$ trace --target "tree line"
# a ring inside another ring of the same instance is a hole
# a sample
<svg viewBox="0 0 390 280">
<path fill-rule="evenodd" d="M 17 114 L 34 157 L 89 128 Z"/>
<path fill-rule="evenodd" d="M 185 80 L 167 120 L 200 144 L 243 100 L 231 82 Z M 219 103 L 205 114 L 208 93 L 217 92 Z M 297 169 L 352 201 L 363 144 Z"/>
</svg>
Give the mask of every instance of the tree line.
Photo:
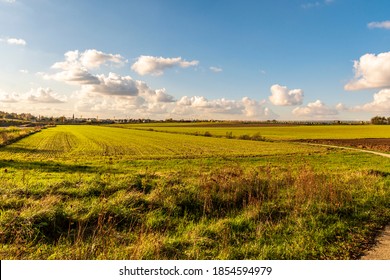
<svg viewBox="0 0 390 280">
<path fill-rule="evenodd" d="M 390 124 L 390 117 L 386 117 L 388 118 L 381 116 L 376 116 L 372 118 L 371 119 L 371 123 L 374 124 Z"/>
</svg>

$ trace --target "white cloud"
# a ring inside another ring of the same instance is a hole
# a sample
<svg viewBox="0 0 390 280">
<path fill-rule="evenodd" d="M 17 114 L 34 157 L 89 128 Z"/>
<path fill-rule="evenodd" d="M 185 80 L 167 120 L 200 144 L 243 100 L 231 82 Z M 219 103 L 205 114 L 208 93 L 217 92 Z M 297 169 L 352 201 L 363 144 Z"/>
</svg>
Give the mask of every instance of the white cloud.
<svg viewBox="0 0 390 280">
<path fill-rule="evenodd" d="M 65 82 L 70 84 L 81 85 L 86 84 L 84 85 L 93 84 L 97 84 L 100 82 L 99 81 L 96 76 L 95 76 L 88 72 L 86 68 L 75 66 L 69 66 L 68 68 L 63 71 L 53 74 L 41 74 L 43 73 L 39 74 L 44 76 L 43 77 L 44 79 L 60 81 L 61 82 Z"/>
<path fill-rule="evenodd" d="M 346 105 L 342 103 L 338 103 L 336 106 L 336 109 L 339 111 L 346 111 L 350 109 L 346 106 Z"/>
<path fill-rule="evenodd" d="M 214 72 L 216 73 L 224 71 L 222 70 L 224 69 L 217 67 L 211 66 L 209 69 Z"/>
<path fill-rule="evenodd" d="M 200 114 L 206 117 L 208 116 L 212 116 L 216 117 L 218 115 L 230 116 L 234 115 L 246 118 L 274 118 L 278 116 L 267 108 L 263 107 L 264 102 L 259 102 L 255 100 L 245 97 L 240 100 L 231 100 L 223 98 L 219 99 L 209 100 L 203 96 L 192 96 L 194 97 L 183 96 L 180 100 L 176 102 L 176 107 L 173 111 L 174 113 L 198 115 Z"/>
<path fill-rule="evenodd" d="M 28 92 L 22 94 L 14 93 L 6 93 L 0 90 L 0 102 L 7 103 L 44 103 L 62 103 L 66 102 L 66 98 L 58 95 L 57 93 L 53 92 L 53 90 L 49 88 L 42 88 L 40 87 L 36 89 L 32 89 Z"/>
<path fill-rule="evenodd" d="M 126 61 L 121 55 L 117 54 L 107 54 L 100 51 L 98 51 L 94 49 L 90 49 L 80 54 L 80 58 L 79 58 L 82 65 L 89 69 L 99 68 L 101 65 L 106 64 L 109 62 L 115 65 L 116 64 L 120 66 L 124 64 Z"/>
<path fill-rule="evenodd" d="M 16 45 L 25 46 L 27 44 L 25 40 L 16 38 L 1 38 L 0 41 L 3 42 L 4 42 L 10 45 Z"/>
<path fill-rule="evenodd" d="M 297 89 L 289 90 L 287 87 L 276 84 L 271 86 L 270 91 L 271 91 L 271 95 L 269 99 L 273 105 L 280 106 L 284 106 L 301 105 L 303 101 L 304 94 L 302 89 Z"/>
<path fill-rule="evenodd" d="M 247 97 L 243 97 L 241 101 L 244 107 L 242 111 L 243 114 L 248 117 L 262 117 L 273 118 L 277 118 L 278 116 L 268 108 L 267 107 L 263 107 L 264 102 L 259 102 L 255 100 L 253 100 Z"/>
<path fill-rule="evenodd" d="M 190 97 L 184 96 L 177 101 L 175 101 L 171 98 L 160 100 L 162 90 L 156 90 L 154 95 L 147 95 L 129 96 L 101 95 L 84 93 L 76 104 L 75 109 L 79 112 L 94 112 L 102 115 L 119 116 L 126 116 L 136 118 L 165 118 L 169 117 L 189 119 L 194 118 L 223 119 L 274 119 L 278 117 L 275 113 L 263 106 L 264 102 L 259 102 L 246 97 L 240 100 L 235 100 L 219 99 L 209 100 L 202 96 L 196 96 Z"/>
<path fill-rule="evenodd" d="M 28 74 L 29 72 L 29 71 L 25 69 L 22 69 L 18 71 L 23 74 Z"/>
<path fill-rule="evenodd" d="M 359 61 L 354 61 L 354 68 L 355 74 L 355 78 L 345 85 L 345 90 L 357 90 L 371 88 L 375 88 L 390 87 L 390 52 L 385 53 L 381 53 L 377 55 L 373 54 L 366 54 L 360 57 Z"/>
<path fill-rule="evenodd" d="M 32 89 L 27 94 L 27 101 L 35 103 L 63 103 L 67 101 L 64 97 L 60 97 L 58 94 L 54 93 L 52 89 L 48 88 L 40 88 L 42 87 L 35 89 L 36 90 Z"/>
<path fill-rule="evenodd" d="M 11 4 L 16 2 L 16 0 L 1 0 L 0 2 L 11 3 Z"/>
<path fill-rule="evenodd" d="M 80 86 L 80 90 L 74 93 L 72 98 L 76 99 L 75 107 L 77 111 L 108 113 L 106 112 L 119 113 L 129 110 L 133 111 L 140 110 L 144 112 L 160 111 L 167 106 L 163 104 L 175 103 L 174 97 L 168 94 L 165 88 L 161 89 L 153 90 L 144 81 L 135 80 L 129 76 L 123 76 L 111 72 L 107 75 L 101 74 L 94 75 L 88 71 L 92 69 L 109 64 L 121 65 L 126 62 L 123 57 L 119 55 L 106 54 L 96 50 L 87 50 L 81 54 L 78 50 L 66 52 L 64 61 L 54 63 L 51 68 L 60 71 L 56 73 L 52 74 L 39 73 L 44 79 L 51 79 Z M 34 96 L 29 99 L 31 100 L 50 101 L 43 98 L 46 96 Z"/>
<path fill-rule="evenodd" d="M 138 87 L 138 81 L 133 80 L 130 76 L 121 76 L 114 73 L 111 73 L 107 76 L 103 75 L 105 74 L 94 76 L 98 82 L 85 85 L 82 86 L 82 91 L 94 94 L 110 95 L 129 96 L 137 96 L 139 92 Z"/>
<path fill-rule="evenodd" d="M 196 66 L 199 62 L 195 60 L 189 61 L 184 60 L 180 57 L 172 58 L 168 58 L 148 56 L 140 56 L 137 60 L 132 66 L 131 69 L 137 73 L 141 75 L 145 75 L 150 74 L 150 75 L 159 76 L 163 74 L 165 69 L 176 67 L 187 68 L 191 66 Z"/>
<path fill-rule="evenodd" d="M 175 101 L 174 97 L 168 94 L 167 93 L 165 88 L 161 89 L 159 89 L 155 91 L 155 94 L 152 94 L 152 98 L 154 98 L 156 102 L 161 102 L 166 103 L 173 102 Z"/>
<path fill-rule="evenodd" d="M 309 102 L 307 106 L 302 107 L 298 107 L 293 110 L 292 113 L 297 116 L 304 117 L 325 117 L 335 115 L 339 114 L 337 113 L 339 112 L 335 109 L 330 108 L 323 103 L 322 101 L 318 100 L 317 101 L 310 103 Z"/>
<path fill-rule="evenodd" d="M 111 117 L 122 113 L 123 114 L 130 111 L 135 111 L 137 108 L 142 107 L 145 102 L 143 98 L 136 96 L 134 97 L 130 96 L 126 97 L 114 96 L 106 96 L 102 95 L 98 96 L 94 96 L 82 95 L 80 99 L 75 103 L 75 109 L 79 112 L 93 112 L 103 114 L 111 114 L 110 118 Z"/>
<path fill-rule="evenodd" d="M 15 103 L 19 102 L 20 98 L 20 96 L 18 94 L 14 93 L 7 93 L 3 91 L 0 90 L 0 103 Z"/>
<path fill-rule="evenodd" d="M 69 51 L 64 54 L 66 60 L 54 63 L 51 68 L 62 71 L 58 72 L 54 74 L 45 74 L 42 76 L 46 79 L 51 79 L 66 82 L 72 84 L 86 85 L 93 84 L 100 84 L 99 78 L 93 75 L 89 71 L 89 69 L 99 68 L 102 65 L 110 64 L 117 65 L 122 65 L 125 63 L 125 59 L 118 54 L 115 55 L 111 54 L 107 54 L 93 49 L 91 50 L 87 50 L 81 53 L 77 50 L 73 51 Z"/>
<path fill-rule="evenodd" d="M 168 94 L 166 89 L 151 89 L 145 82 L 136 80 L 129 76 L 122 76 L 116 73 L 102 74 L 92 74 L 89 70 L 108 63 L 120 64 L 125 60 L 119 55 L 112 55 L 93 50 L 89 50 L 82 53 L 75 51 L 66 52 L 64 61 L 54 63 L 52 69 L 59 71 L 52 74 L 40 74 L 47 79 L 52 79 L 81 86 L 72 96 L 75 102 L 75 109 L 82 114 L 97 114 L 102 117 L 125 116 L 136 118 L 144 117 L 159 118 L 166 118 L 172 116 L 179 118 L 188 118 L 243 119 L 267 119 L 279 117 L 263 105 L 265 101 L 258 101 L 245 97 L 240 100 L 230 100 L 225 98 L 209 100 L 203 96 L 183 97 L 176 101 L 172 95 Z M 140 57 L 137 64 L 133 68 L 141 67 L 143 72 L 156 75 L 161 74 L 166 68 L 175 67 L 188 67 L 198 65 L 197 61 L 186 62 L 180 58 L 166 58 Z M 50 102 L 63 101 L 49 91 L 30 94 L 28 100 L 35 102 Z"/>
<path fill-rule="evenodd" d="M 102 65 L 109 64 L 122 66 L 126 61 L 121 55 L 117 54 L 114 55 L 101 52 L 94 49 L 88 49 L 81 53 L 77 50 L 73 51 L 69 51 L 64 54 L 65 58 L 65 61 L 55 63 L 51 68 L 57 69 L 61 69 L 65 70 L 76 66 L 81 67 L 88 69 L 93 69 L 98 68 Z"/>
<path fill-rule="evenodd" d="M 386 29 L 390 29 L 390 21 L 383 21 L 381 22 L 371 22 L 367 24 L 368 28 L 372 29 L 377 28 Z"/>
<path fill-rule="evenodd" d="M 129 76 L 123 76 L 113 73 L 109 73 L 108 76 L 102 74 L 96 76 L 99 82 L 100 83 L 86 85 L 82 85 L 81 89 L 81 93 L 86 94 L 91 97 L 96 95 L 107 96 L 132 97 L 139 96 L 148 101 L 154 103 L 165 103 L 174 102 L 174 97 L 168 94 L 165 88 L 161 89 L 154 90 L 149 87 L 146 83 L 142 81 L 136 80 Z"/>
<path fill-rule="evenodd" d="M 390 89 L 383 89 L 373 95 L 373 101 L 369 103 L 359 106 L 354 107 L 353 110 L 358 111 L 376 112 L 387 113 L 387 115 L 390 111 Z"/>
</svg>

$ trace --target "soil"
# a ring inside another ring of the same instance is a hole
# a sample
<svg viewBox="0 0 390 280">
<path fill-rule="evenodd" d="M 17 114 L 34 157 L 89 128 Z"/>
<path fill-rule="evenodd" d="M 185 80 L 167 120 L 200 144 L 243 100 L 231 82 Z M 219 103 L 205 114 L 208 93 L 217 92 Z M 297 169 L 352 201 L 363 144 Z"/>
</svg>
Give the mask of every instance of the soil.
<svg viewBox="0 0 390 280">
<path fill-rule="evenodd" d="M 303 142 L 317 144 L 321 144 L 338 146 L 349 147 L 360 149 L 377 151 L 386 152 L 390 152 L 390 138 L 367 138 L 363 139 L 318 139 L 300 140 L 298 141 Z"/>
<path fill-rule="evenodd" d="M 390 226 L 388 226 L 380 236 L 377 241 L 377 244 L 360 259 L 364 260 L 390 260 Z"/>
</svg>

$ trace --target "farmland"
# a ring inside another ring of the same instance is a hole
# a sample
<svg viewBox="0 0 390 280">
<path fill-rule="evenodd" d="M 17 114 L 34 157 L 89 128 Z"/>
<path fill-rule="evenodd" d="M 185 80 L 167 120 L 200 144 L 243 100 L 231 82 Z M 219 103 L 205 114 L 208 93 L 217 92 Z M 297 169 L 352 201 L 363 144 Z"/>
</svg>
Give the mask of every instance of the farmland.
<svg viewBox="0 0 390 280">
<path fill-rule="evenodd" d="M 144 124 L 146 125 L 117 125 L 113 127 L 89 126 L 59 126 L 45 129 L 0 149 L 0 255 L 2 259 L 352 259 L 359 258 L 370 245 L 380 229 L 390 221 L 390 160 L 379 156 L 318 146 L 311 146 L 287 140 L 304 139 L 365 138 L 389 138 L 388 127 L 378 126 L 223 127 Z"/>
<path fill-rule="evenodd" d="M 113 126 L 125 128 L 149 130 L 196 135 L 204 135 L 207 131 L 211 136 L 222 137 L 226 137 L 227 133 L 235 138 L 245 135 L 249 136 L 259 134 L 267 139 L 280 140 L 315 139 L 347 139 L 370 138 L 389 138 L 390 132 L 390 126 L 364 125 L 314 125 L 310 126 L 306 125 L 293 125 L 285 126 L 244 124 L 236 125 L 234 123 L 230 125 L 214 123 L 203 123 L 199 124 L 183 123 L 179 124 L 171 123 L 165 123 L 147 124 L 117 124 Z"/>
</svg>

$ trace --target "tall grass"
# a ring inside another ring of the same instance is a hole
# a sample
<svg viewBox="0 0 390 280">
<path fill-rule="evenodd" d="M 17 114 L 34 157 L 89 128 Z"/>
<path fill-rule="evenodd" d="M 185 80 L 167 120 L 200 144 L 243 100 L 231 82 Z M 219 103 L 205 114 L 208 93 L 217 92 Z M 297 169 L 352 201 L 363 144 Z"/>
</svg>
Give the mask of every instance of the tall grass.
<svg viewBox="0 0 390 280">
<path fill-rule="evenodd" d="M 41 128 L 42 127 L 26 128 L 9 127 L 7 128 L 0 128 L 0 147 L 3 146 L 8 145 L 17 141 L 40 130 Z"/>
<path fill-rule="evenodd" d="M 342 175 L 317 171 L 307 164 L 288 168 L 270 165 L 253 168 L 244 168 L 238 165 L 230 165 L 199 174 L 195 172 L 183 177 L 173 174 L 156 174 L 147 171 L 128 175 L 103 174 L 92 177 L 75 176 L 50 184 L 32 182 L 8 184 L 0 182 L 0 240 L 2 244 L 0 255 L 1 259 L 351 259 L 358 258 L 380 228 L 390 220 L 390 179 L 377 173 L 357 171 Z"/>
</svg>

